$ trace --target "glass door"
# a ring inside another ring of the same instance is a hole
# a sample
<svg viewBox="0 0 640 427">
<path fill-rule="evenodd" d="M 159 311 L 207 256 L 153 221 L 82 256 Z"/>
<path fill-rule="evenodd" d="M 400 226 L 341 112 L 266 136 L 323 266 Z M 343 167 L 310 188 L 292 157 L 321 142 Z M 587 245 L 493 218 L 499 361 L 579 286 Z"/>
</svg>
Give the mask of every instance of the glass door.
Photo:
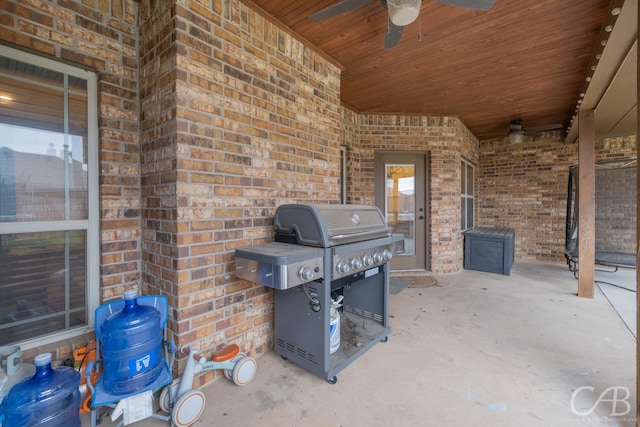
<svg viewBox="0 0 640 427">
<path fill-rule="evenodd" d="M 415 230 L 416 226 L 415 191 L 416 181 L 414 164 L 385 164 L 386 185 L 385 186 L 385 215 L 389 226 L 393 228 L 394 233 L 400 233 L 404 235 L 404 256 L 415 255 Z"/>
<path fill-rule="evenodd" d="M 403 254 L 396 255 L 391 262 L 391 269 L 399 270 L 427 269 L 427 241 L 426 183 L 426 153 L 404 153 L 380 152 L 375 155 L 375 168 L 376 172 L 375 181 L 376 204 L 381 210 L 385 216 L 388 224 L 393 229 L 393 233 L 403 234 L 405 250 Z"/>
</svg>

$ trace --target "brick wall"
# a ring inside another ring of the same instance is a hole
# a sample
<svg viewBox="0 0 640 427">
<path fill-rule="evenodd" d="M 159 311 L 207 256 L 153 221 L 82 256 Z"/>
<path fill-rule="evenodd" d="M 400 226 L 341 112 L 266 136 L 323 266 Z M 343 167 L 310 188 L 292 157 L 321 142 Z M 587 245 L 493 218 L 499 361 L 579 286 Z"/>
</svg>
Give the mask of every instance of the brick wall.
<svg viewBox="0 0 640 427">
<path fill-rule="evenodd" d="M 636 253 L 637 240 L 636 234 L 637 197 L 636 193 L 637 181 L 637 166 L 635 162 L 629 167 L 624 167 L 628 162 L 617 162 L 603 164 L 596 168 L 595 209 L 595 250 L 628 253 Z"/>
<path fill-rule="evenodd" d="M 360 157 L 359 130 L 359 115 L 349 108 L 341 107 L 341 139 L 342 145 L 346 148 L 345 163 L 347 172 L 346 189 L 347 203 L 357 204 L 361 202 L 365 193 L 363 193 L 362 172 L 360 166 L 361 161 Z M 369 187 L 368 191 L 373 190 Z"/>
<path fill-rule="evenodd" d="M 347 146 L 348 202 L 374 204 L 374 151 L 416 149 L 430 152 L 430 192 L 431 270 L 441 274 L 462 269 L 462 237 L 460 231 L 460 161 L 462 156 L 477 165 L 478 224 L 495 225 L 507 222 L 517 228 L 516 257 L 561 260 L 568 166 L 575 163 L 576 146 L 565 147 L 555 133 L 528 145 L 512 146 L 504 139 L 478 142 L 457 118 L 359 114 L 339 105 L 340 68 L 237 0 L 210 1 L 58 0 L 0 0 L 0 39 L 15 46 L 99 71 L 101 294 L 102 301 L 121 296 L 124 290 L 141 286 L 145 293 L 162 293 L 171 300 L 170 328 L 178 344 L 195 344 L 208 352 L 232 341 L 253 354 L 268 350 L 272 333 L 272 293 L 268 289 L 234 278 L 234 248 L 272 240 L 271 222 L 276 205 L 292 202 L 339 202 L 340 144 Z M 635 156 L 635 137 L 598 141 L 599 160 Z M 60 358 L 70 353 L 70 342 L 57 346 Z M 200 378 L 200 382 L 212 379 L 213 372 Z"/>
<path fill-rule="evenodd" d="M 138 62 L 136 12 L 133 0 L 86 1 L 0 0 L 0 40 L 14 47 L 97 70 L 99 83 L 100 202 L 100 253 L 101 299 L 106 300 L 121 296 L 125 289 L 136 288 L 140 282 L 140 189 L 138 91 Z M 41 351 L 52 351 L 55 357 L 66 357 L 71 353 L 73 343 L 67 342 L 36 350 Z"/>
<path fill-rule="evenodd" d="M 235 278 L 234 248 L 272 241 L 272 219 L 277 206 L 286 203 L 338 203 L 340 194 L 340 114 L 339 97 L 340 69 L 268 20 L 238 1 L 209 2 L 141 2 L 141 68 L 143 220 L 144 281 L 148 292 L 168 295 L 173 308 L 171 328 L 178 345 L 193 344 L 207 352 L 235 342 L 246 352 L 259 354 L 270 348 L 273 328 L 273 302 L 271 289 Z M 210 380 L 215 372 L 208 372 L 199 381 Z"/>
<path fill-rule="evenodd" d="M 479 142 L 458 119 L 453 117 L 438 117 L 362 114 L 358 114 L 343 107 L 343 122 L 347 123 L 343 131 L 343 142 L 348 148 L 348 160 L 349 198 L 352 203 L 375 204 L 374 185 L 374 155 L 376 150 L 417 150 L 428 151 L 430 155 L 429 200 L 430 270 L 435 273 L 447 273 L 459 271 L 463 264 L 463 245 L 460 227 L 460 176 L 462 155 L 473 163 L 477 163 Z"/>
<path fill-rule="evenodd" d="M 359 114 L 343 106 L 342 117 L 343 125 L 342 134 L 343 142 L 348 148 L 348 200 L 353 203 L 374 203 L 373 176 L 373 157 L 375 150 L 426 150 L 430 152 L 430 190 L 431 237 L 430 246 L 431 272 L 458 272 L 462 267 L 463 241 L 459 226 L 460 164 L 461 156 L 476 165 L 476 226 L 508 226 L 516 228 L 516 258 L 556 261 L 564 261 L 566 206 L 569 166 L 577 164 L 577 144 L 565 145 L 561 131 L 547 132 L 537 141 L 530 140 L 518 145 L 510 145 L 508 138 L 478 141 L 458 119 Z M 630 137 L 599 139 L 596 146 L 598 162 L 635 157 L 635 136 Z M 616 213 L 622 217 L 612 226 L 620 234 L 624 234 L 626 245 L 633 252 L 635 237 L 635 205 L 628 203 Z M 597 202 L 599 212 L 606 216 L 602 202 Z M 635 186 L 635 181 L 632 177 L 625 181 Z"/>
<path fill-rule="evenodd" d="M 292 202 L 339 202 L 340 110 L 339 100 L 340 68 L 285 31 L 237 1 L 191 3 L 123 0 L 67 1 L 3 1 L 0 16 L 0 36 L 4 42 L 95 69 L 100 73 L 99 99 L 100 109 L 101 302 L 118 297 L 128 288 L 142 287 L 145 293 L 161 293 L 171 298 L 170 328 L 178 344 L 194 344 L 208 351 L 228 342 L 237 342 L 244 350 L 259 353 L 269 348 L 272 328 L 272 293 L 266 288 L 234 278 L 234 248 L 272 240 L 272 217 L 277 205 Z M 60 358 L 69 354 L 69 345 L 56 346 Z"/>
<path fill-rule="evenodd" d="M 565 145 L 561 131 L 546 132 L 538 141 L 529 140 L 517 145 L 510 144 L 508 138 L 481 141 L 480 148 L 478 182 L 478 211 L 477 224 L 485 226 L 509 226 L 516 228 L 515 257 L 519 258 L 552 261 L 564 261 L 567 191 L 569 167 L 577 164 L 578 144 Z M 635 137 L 603 139 L 596 142 L 596 157 L 598 162 L 631 157 L 635 158 Z"/>
</svg>

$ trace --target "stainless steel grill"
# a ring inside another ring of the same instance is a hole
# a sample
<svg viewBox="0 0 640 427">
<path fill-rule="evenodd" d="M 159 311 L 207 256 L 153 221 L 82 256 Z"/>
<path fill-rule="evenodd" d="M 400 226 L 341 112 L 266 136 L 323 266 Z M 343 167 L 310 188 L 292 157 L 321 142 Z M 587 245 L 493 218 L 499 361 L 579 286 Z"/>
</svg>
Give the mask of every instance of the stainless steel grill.
<svg viewBox="0 0 640 427">
<path fill-rule="evenodd" d="M 391 232 L 391 228 L 387 226 L 380 210 L 373 206 L 353 205 L 305 205 L 292 204 L 281 206 L 277 209 L 274 220 L 276 231 L 276 240 L 304 245 L 320 247 L 328 247 L 389 236 Z"/>
<path fill-rule="evenodd" d="M 379 209 L 373 206 L 357 205 L 315 205 L 287 204 L 277 208 L 274 219 L 276 242 L 236 249 L 236 276 L 276 289 L 275 298 L 275 352 L 334 383 L 337 373 L 379 341 L 385 341 L 390 331 L 388 324 L 388 286 L 389 261 L 404 250 L 404 236 L 392 233 Z M 359 317 L 358 321 L 345 322 L 351 327 L 342 329 L 342 343 L 337 353 L 329 354 L 329 310 L 331 299 L 343 298 L 342 312 L 344 316 Z"/>
</svg>

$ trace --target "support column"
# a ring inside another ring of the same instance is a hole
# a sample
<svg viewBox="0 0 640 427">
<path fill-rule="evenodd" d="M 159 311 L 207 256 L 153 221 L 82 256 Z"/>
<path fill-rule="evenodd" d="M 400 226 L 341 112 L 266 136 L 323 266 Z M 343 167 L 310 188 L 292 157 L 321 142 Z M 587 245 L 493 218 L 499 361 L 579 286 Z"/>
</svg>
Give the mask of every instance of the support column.
<svg viewBox="0 0 640 427">
<path fill-rule="evenodd" d="M 640 407 L 640 340 L 636 339 L 636 408 Z M 640 205 L 636 206 L 636 267 L 640 259 L 640 233 L 637 231 L 640 230 Z M 640 295 L 636 291 L 636 332 L 640 323 Z M 638 115 L 636 123 L 636 160 L 640 155 L 640 145 L 638 145 L 638 131 L 637 127 L 640 122 L 640 111 L 636 108 Z M 640 82 L 640 55 L 636 55 L 636 63 L 638 66 L 636 72 L 636 82 Z M 636 289 L 640 288 L 640 278 L 637 267 L 636 268 Z M 640 98 L 640 84 L 636 84 L 636 104 Z M 640 185 L 640 175 L 637 176 L 636 183 L 636 193 Z M 638 8 L 638 14 L 636 18 L 636 28 L 639 21 L 640 23 L 640 8 Z M 636 426 L 640 427 L 640 417 L 636 415 Z M 637 30 L 636 31 L 636 39 L 640 41 Z M 637 408 L 636 413 L 638 412 Z"/>
<path fill-rule="evenodd" d="M 578 297 L 594 298 L 595 238 L 595 117 L 593 109 L 579 110 L 579 154 L 578 158 L 579 170 L 578 197 L 578 250 L 579 256 L 578 271 L 579 275 L 578 284 Z"/>
</svg>

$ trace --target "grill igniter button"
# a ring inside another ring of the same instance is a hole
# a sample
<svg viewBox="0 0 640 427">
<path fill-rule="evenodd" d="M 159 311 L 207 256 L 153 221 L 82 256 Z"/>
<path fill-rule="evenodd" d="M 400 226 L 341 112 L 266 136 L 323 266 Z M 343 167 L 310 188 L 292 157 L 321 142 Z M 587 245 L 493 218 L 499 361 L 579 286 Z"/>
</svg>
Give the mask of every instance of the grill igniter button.
<svg viewBox="0 0 640 427">
<path fill-rule="evenodd" d="M 309 280 L 313 279 L 314 275 L 314 271 L 310 268 L 309 267 L 301 266 L 298 270 L 298 277 L 301 279 L 309 281 Z"/>
<path fill-rule="evenodd" d="M 336 268 L 337 272 L 343 274 L 348 273 L 350 270 L 350 268 L 348 264 L 344 261 L 341 261 L 337 263 Z"/>
<path fill-rule="evenodd" d="M 355 257 L 350 259 L 350 267 L 354 270 L 358 270 L 362 268 L 363 264 L 362 260 L 358 257 Z"/>
</svg>

